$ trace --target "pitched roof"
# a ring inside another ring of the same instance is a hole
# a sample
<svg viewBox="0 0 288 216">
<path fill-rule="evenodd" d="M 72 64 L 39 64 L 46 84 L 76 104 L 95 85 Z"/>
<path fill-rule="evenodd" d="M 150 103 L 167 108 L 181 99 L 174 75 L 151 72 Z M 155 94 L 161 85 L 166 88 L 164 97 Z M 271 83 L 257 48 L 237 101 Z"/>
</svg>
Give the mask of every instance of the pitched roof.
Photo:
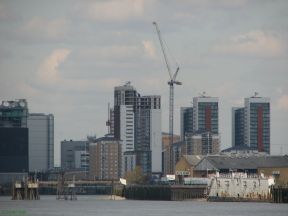
<svg viewBox="0 0 288 216">
<path fill-rule="evenodd" d="M 205 170 L 208 162 L 212 167 L 216 169 L 257 169 L 261 167 L 288 167 L 288 157 L 287 155 L 283 156 L 265 156 L 267 155 L 259 156 L 238 156 L 234 157 L 228 156 L 219 155 L 215 156 L 208 156 L 204 158 L 203 159 L 196 167 L 196 170 Z"/>
<path fill-rule="evenodd" d="M 195 166 L 202 160 L 203 156 L 201 155 L 185 155 L 183 156 L 190 165 Z"/>
</svg>

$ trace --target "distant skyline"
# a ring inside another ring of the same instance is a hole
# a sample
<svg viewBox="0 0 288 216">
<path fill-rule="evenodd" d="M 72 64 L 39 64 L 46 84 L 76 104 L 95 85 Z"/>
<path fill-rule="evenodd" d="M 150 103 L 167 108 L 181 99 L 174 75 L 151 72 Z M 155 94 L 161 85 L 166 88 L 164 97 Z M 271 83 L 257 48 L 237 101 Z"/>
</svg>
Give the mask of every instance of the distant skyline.
<svg viewBox="0 0 288 216">
<path fill-rule="evenodd" d="M 233 106 L 244 106 L 244 97 L 249 97 L 258 91 L 260 96 L 271 98 L 271 154 L 288 153 L 287 133 L 288 126 L 288 1 L 284 0 L 271 1 L 267 0 L 218 0 L 184 0 L 180 1 L 160 0 L 130 0 L 82 1 L 72 0 L 50 1 L 16 1 L 0 0 L 0 100 L 27 99 L 30 112 L 55 114 L 55 163 L 59 164 L 60 141 L 66 139 L 85 139 L 87 135 L 95 134 L 99 137 L 106 134 L 107 104 L 113 105 L 113 97 L 114 87 L 129 81 L 140 92 L 145 95 L 161 95 L 162 105 L 162 130 L 168 133 L 168 110 L 169 88 L 167 84 L 169 78 L 165 65 L 153 21 L 157 22 L 170 50 L 179 62 L 180 68 L 178 79 L 184 85 L 175 87 L 175 107 L 174 132 L 180 135 L 180 107 L 191 105 L 192 98 L 205 91 L 208 96 L 219 97 L 219 128 L 221 135 L 221 150 L 231 146 L 231 110 Z M 173 67 L 173 58 L 170 63 Z"/>
</svg>

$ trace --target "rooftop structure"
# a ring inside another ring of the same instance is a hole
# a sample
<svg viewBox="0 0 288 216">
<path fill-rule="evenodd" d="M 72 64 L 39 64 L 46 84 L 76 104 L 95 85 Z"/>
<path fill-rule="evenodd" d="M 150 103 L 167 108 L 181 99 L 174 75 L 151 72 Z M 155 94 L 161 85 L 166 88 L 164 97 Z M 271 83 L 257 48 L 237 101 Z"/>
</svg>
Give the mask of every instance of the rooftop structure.
<svg viewBox="0 0 288 216">
<path fill-rule="evenodd" d="M 24 99 L 18 99 L 20 100 L 8 101 L 3 101 L 0 105 L 0 127 L 20 127 L 25 128 L 27 127 L 28 107 L 27 101 Z"/>
</svg>

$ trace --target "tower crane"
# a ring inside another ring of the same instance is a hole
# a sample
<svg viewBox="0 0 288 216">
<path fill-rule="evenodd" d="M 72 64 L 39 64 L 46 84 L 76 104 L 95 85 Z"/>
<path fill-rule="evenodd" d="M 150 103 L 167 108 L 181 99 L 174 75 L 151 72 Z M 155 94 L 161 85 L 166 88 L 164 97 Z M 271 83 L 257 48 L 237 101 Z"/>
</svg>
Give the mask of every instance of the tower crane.
<svg viewBox="0 0 288 216">
<path fill-rule="evenodd" d="M 179 70 L 180 69 L 178 63 L 177 66 L 176 70 L 173 75 L 171 71 L 165 48 L 163 41 L 158 24 L 155 22 L 153 22 L 153 25 L 155 25 L 157 33 L 160 43 L 164 58 L 165 62 L 169 75 L 170 80 L 168 82 L 169 87 L 170 91 L 169 100 L 169 146 L 171 149 L 172 150 L 173 139 L 174 133 L 174 123 L 173 125 L 174 117 L 174 85 L 182 85 L 182 83 L 176 80 Z M 170 164 L 170 171 L 172 171 L 172 166 Z M 170 150 L 170 154 L 172 158 L 172 153 Z M 170 162 L 172 162 L 173 163 L 174 162 L 170 160 Z"/>
</svg>

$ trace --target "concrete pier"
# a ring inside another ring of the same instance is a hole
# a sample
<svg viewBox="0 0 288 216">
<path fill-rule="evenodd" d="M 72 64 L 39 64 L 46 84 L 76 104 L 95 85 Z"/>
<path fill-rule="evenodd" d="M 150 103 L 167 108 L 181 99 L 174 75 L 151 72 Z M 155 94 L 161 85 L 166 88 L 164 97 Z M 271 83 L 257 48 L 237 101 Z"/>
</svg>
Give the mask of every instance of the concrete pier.
<svg viewBox="0 0 288 216">
<path fill-rule="evenodd" d="M 197 185 L 189 186 L 183 185 L 163 186 L 159 185 L 155 186 L 147 185 L 133 185 L 125 187 L 124 192 L 124 196 L 126 199 L 145 200 L 165 200 L 178 201 L 194 199 L 202 198 L 206 198 L 207 194 L 207 187 L 202 185 Z"/>
</svg>

